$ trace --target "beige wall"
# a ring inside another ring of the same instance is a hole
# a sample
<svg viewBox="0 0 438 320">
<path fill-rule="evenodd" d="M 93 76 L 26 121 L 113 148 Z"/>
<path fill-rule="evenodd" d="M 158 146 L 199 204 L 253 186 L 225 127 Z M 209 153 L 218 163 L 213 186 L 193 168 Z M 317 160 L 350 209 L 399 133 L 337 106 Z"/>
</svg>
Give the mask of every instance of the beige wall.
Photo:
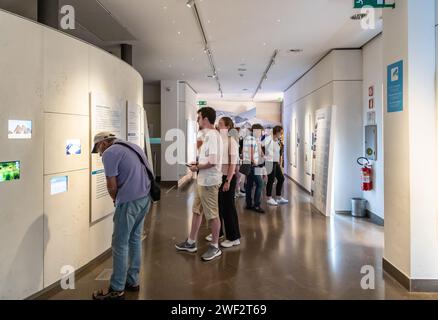
<svg viewBox="0 0 438 320">
<path fill-rule="evenodd" d="M 62 266 L 69 265 L 78 269 L 110 248 L 113 221 L 110 217 L 90 226 L 89 169 L 90 133 L 89 120 L 89 92 L 98 92 L 130 101 L 139 105 L 143 103 L 143 81 L 140 75 L 128 65 L 107 53 L 56 31 L 0 11 L 0 26 L 3 31 L 1 40 L 0 69 L 9 75 L 0 79 L 0 91 L 2 98 L 0 102 L 0 161 L 22 160 L 22 177 L 19 181 L 0 184 L 0 251 L 2 255 L 0 266 L 0 299 L 20 299 L 32 295 L 60 279 Z M 7 119 L 33 120 L 33 140 L 17 141 L 7 140 Z M 55 176 L 68 176 L 68 192 L 51 196 L 50 191 L 50 179 Z M 77 156 L 66 156 L 64 143 L 68 139 L 81 139 L 82 154 Z"/>
<path fill-rule="evenodd" d="M 383 63 L 385 75 L 387 66 L 400 60 L 404 62 L 404 107 L 402 112 L 387 113 L 387 80 L 384 76 L 384 110 L 385 186 L 385 243 L 384 258 L 411 279 L 438 279 L 438 230 L 435 224 L 438 220 L 437 186 L 437 120 L 435 82 L 436 73 L 435 38 L 435 0 L 424 0 L 419 6 L 416 1 L 400 0 L 394 10 L 384 11 L 383 54 Z"/>
<path fill-rule="evenodd" d="M 279 102 L 256 102 L 256 117 L 260 119 L 276 122 L 281 122 L 281 105 L 283 105 Z"/>
<path fill-rule="evenodd" d="M 315 124 L 315 110 L 327 107 L 333 107 L 331 151 L 329 168 L 328 199 L 328 214 L 337 211 L 351 211 L 351 198 L 361 196 L 360 183 L 360 173 L 355 160 L 363 154 L 362 149 L 363 134 L 362 115 L 362 55 L 361 50 L 334 50 L 285 93 L 282 123 L 285 129 L 285 170 L 289 175 L 306 189 L 311 191 L 311 176 L 306 172 L 305 157 L 309 156 L 306 151 L 306 140 L 311 140 L 306 137 L 306 120 L 310 114 Z M 296 143 L 290 139 L 294 120 L 296 118 L 298 135 L 300 139 L 296 167 L 292 165 L 292 149 Z"/>
</svg>

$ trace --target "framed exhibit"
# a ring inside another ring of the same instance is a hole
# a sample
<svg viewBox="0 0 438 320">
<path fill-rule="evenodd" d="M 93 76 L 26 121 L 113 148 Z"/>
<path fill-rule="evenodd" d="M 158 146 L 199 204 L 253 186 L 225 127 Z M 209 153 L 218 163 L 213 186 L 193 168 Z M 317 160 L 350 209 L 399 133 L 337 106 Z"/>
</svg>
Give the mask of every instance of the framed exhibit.
<svg viewBox="0 0 438 320">
<path fill-rule="evenodd" d="M 66 176 L 62 176 L 58 177 L 54 177 L 50 179 L 50 183 L 51 195 L 55 195 L 67 192 L 68 190 L 68 177 Z"/>
<path fill-rule="evenodd" d="M 126 122 L 126 100 L 116 98 L 96 92 L 90 92 L 90 146 L 93 146 L 93 138 L 97 133 L 105 131 L 113 133 L 118 138 L 126 140 L 127 127 Z M 114 213 L 115 210 L 113 202 L 107 191 L 106 184 L 106 178 L 101 156 L 97 154 L 92 154 L 90 158 L 90 166 L 91 170 L 90 179 L 90 222 L 94 223 Z"/>
<path fill-rule="evenodd" d="M 9 181 L 18 180 L 19 180 L 21 176 L 21 172 L 20 161 L 11 161 L 9 162 L 0 162 L 0 183 Z"/>
<path fill-rule="evenodd" d="M 312 203 L 314 207 L 324 215 L 329 216 L 327 209 L 327 201 L 328 183 L 329 167 L 331 136 L 331 126 L 332 108 L 328 107 L 317 110 L 315 114 L 314 146 L 314 148 L 312 182 Z"/>
<path fill-rule="evenodd" d="M 306 174 L 310 176 L 312 173 L 312 156 L 313 158 L 312 151 L 312 138 L 313 118 L 312 113 L 308 113 L 306 117 L 305 132 L 305 162 Z"/>
<path fill-rule="evenodd" d="M 135 103 L 127 102 L 126 114 L 127 122 L 127 141 L 135 144 L 141 147 L 142 146 L 141 141 L 141 120 L 142 114 L 141 109 L 142 107 Z"/>
<path fill-rule="evenodd" d="M 28 120 L 8 120 L 8 139 L 31 139 L 32 135 L 32 121 Z"/>
<path fill-rule="evenodd" d="M 70 139 L 66 141 L 66 155 L 80 155 L 82 152 L 81 143 L 80 139 Z"/>
</svg>

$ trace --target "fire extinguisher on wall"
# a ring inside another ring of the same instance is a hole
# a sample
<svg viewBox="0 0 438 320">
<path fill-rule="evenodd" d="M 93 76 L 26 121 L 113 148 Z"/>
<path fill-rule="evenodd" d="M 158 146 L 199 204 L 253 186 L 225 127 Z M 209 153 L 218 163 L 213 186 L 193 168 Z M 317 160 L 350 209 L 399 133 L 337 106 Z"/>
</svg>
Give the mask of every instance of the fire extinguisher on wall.
<svg viewBox="0 0 438 320">
<path fill-rule="evenodd" d="M 361 166 L 361 170 L 362 190 L 365 191 L 370 191 L 373 189 L 372 172 L 372 166 L 370 162 L 367 158 L 362 157 L 357 159 L 357 163 Z"/>
</svg>

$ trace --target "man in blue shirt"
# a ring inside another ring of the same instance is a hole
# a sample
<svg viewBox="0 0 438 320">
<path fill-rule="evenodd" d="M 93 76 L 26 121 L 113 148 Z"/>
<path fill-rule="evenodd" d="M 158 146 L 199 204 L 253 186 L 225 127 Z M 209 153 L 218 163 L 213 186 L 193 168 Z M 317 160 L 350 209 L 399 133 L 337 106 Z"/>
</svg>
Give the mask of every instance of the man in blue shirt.
<svg viewBox="0 0 438 320">
<path fill-rule="evenodd" d="M 112 134 L 108 132 L 103 132 L 95 135 L 92 153 L 99 153 L 102 157 L 107 183 L 107 188 L 116 208 L 114 216 L 114 228 L 112 240 L 113 270 L 109 289 L 96 291 L 93 295 L 94 300 L 117 300 L 124 299 L 125 291 L 139 291 L 139 273 L 141 265 L 141 239 L 143 231 L 144 219 L 149 210 L 151 202 L 150 193 L 151 183 L 147 171 L 149 165 L 144 152 L 141 148 L 134 144 L 118 139 Z"/>
</svg>

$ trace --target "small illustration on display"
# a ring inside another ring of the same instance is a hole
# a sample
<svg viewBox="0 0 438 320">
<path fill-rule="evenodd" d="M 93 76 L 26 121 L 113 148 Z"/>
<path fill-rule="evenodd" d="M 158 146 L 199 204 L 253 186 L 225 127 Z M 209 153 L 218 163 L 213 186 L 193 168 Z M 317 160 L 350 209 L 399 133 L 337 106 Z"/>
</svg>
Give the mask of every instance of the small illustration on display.
<svg viewBox="0 0 438 320">
<path fill-rule="evenodd" d="M 31 139 L 32 133 L 32 121 L 22 120 L 9 120 L 8 123 L 8 139 Z"/>
<path fill-rule="evenodd" d="M 71 139 L 66 141 L 66 154 L 69 155 L 80 155 L 81 153 L 81 141 L 78 139 Z"/>
<path fill-rule="evenodd" d="M 68 188 L 68 178 L 67 176 L 64 176 L 60 177 L 55 177 L 51 179 L 51 195 L 54 195 L 62 193 L 67 192 Z"/>
<path fill-rule="evenodd" d="M 14 161 L 10 162 L 0 162 L 0 182 L 10 181 L 15 180 L 19 180 L 20 178 L 20 161 Z"/>
</svg>

